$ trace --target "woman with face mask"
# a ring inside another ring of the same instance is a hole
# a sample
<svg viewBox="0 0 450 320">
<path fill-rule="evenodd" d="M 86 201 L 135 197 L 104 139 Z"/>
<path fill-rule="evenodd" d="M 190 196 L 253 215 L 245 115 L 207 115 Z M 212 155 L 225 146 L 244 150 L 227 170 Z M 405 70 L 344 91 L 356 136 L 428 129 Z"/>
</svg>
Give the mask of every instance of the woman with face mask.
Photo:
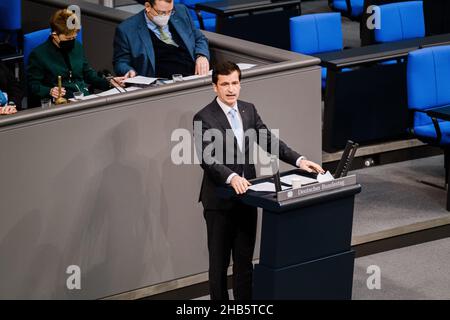
<svg viewBox="0 0 450 320">
<path fill-rule="evenodd" d="M 33 50 L 29 57 L 27 76 L 29 93 L 32 103 L 31 108 L 39 105 L 39 100 L 45 98 L 57 98 L 59 94 L 57 85 L 58 81 L 58 76 L 62 76 L 62 85 L 61 96 L 67 99 L 73 98 L 73 92 L 82 92 L 85 96 L 90 94 L 89 88 L 93 89 L 108 90 L 113 85 L 122 85 L 123 81 L 121 77 L 114 78 L 110 81 L 103 77 L 98 76 L 97 72 L 89 66 L 81 43 L 76 40 L 79 29 L 74 28 L 78 25 L 76 22 L 78 18 L 74 12 L 65 9 L 57 11 L 50 19 L 50 24 L 52 32 L 48 40 Z"/>
</svg>

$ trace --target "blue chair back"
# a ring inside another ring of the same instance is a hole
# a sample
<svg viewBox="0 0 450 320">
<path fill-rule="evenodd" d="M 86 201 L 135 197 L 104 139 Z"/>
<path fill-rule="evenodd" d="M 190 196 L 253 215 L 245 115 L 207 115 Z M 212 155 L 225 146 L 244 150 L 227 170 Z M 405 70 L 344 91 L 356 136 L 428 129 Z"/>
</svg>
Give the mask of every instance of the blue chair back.
<svg viewBox="0 0 450 320">
<path fill-rule="evenodd" d="M 422 1 L 407 1 L 405 2 L 393 3 L 379 6 L 380 8 L 380 28 L 375 30 L 375 40 L 378 42 L 391 42 L 414 38 L 423 37 L 425 36 L 425 27 L 423 7 Z"/>
<path fill-rule="evenodd" d="M 200 27 L 200 23 L 199 22 L 196 14 L 194 10 L 192 9 L 194 8 L 196 3 L 200 3 L 217 2 L 217 0 L 179 0 L 180 3 L 185 5 L 191 10 L 189 10 L 194 21 L 195 26 L 198 28 Z M 203 21 L 205 30 L 209 31 L 214 32 L 216 28 L 216 15 L 211 13 L 202 11 L 201 14 Z"/>
<path fill-rule="evenodd" d="M 44 29 L 32 32 L 24 35 L 24 64 L 25 70 L 28 63 L 29 56 L 33 49 L 43 43 L 47 40 L 51 33 L 51 28 L 46 28 L 48 29 Z M 82 28 L 77 35 L 77 41 L 81 42 L 82 43 Z"/>
<path fill-rule="evenodd" d="M 343 39 L 341 25 L 341 13 L 321 13 L 319 14 L 311 14 L 290 18 L 290 36 L 291 50 L 299 53 L 310 54 L 332 51 L 343 50 Z"/>
<path fill-rule="evenodd" d="M 409 53 L 408 57 L 407 72 L 408 106 L 411 109 L 424 111 L 428 109 L 448 105 L 450 105 L 450 46 L 438 46 L 417 50 Z M 433 124 L 431 118 L 423 112 L 416 112 L 414 116 L 414 128 Z"/>
<path fill-rule="evenodd" d="M 364 0 L 350 0 L 351 12 L 351 16 L 354 17 L 358 17 L 362 15 L 364 6 Z M 333 9 L 344 13 L 349 11 L 349 9 L 347 6 L 346 0 L 333 0 L 330 2 Z"/>
<path fill-rule="evenodd" d="M 0 22 L 0 30 L 9 30 L 7 31 L 20 30 L 21 28 L 21 19 L 22 21 L 21 12 L 21 0 L 0 0 L 0 13 L 1 17 Z"/>
</svg>

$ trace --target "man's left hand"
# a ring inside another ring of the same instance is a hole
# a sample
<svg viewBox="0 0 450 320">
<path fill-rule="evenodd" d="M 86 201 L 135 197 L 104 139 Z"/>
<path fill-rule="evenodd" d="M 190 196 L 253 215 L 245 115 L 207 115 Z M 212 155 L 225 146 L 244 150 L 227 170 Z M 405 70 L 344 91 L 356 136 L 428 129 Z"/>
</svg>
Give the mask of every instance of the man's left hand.
<svg viewBox="0 0 450 320">
<path fill-rule="evenodd" d="M 323 168 L 319 165 L 311 161 L 304 159 L 299 161 L 299 168 L 308 172 L 324 173 L 325 172 Z"/>
<path fill-rule="evenodd" d="M 209 63 L 208 59 L 204 56 L 200 56 L 196 59 L 195 74 L 196 75 L 207 75 L 209 70 Z"/>
</svg>

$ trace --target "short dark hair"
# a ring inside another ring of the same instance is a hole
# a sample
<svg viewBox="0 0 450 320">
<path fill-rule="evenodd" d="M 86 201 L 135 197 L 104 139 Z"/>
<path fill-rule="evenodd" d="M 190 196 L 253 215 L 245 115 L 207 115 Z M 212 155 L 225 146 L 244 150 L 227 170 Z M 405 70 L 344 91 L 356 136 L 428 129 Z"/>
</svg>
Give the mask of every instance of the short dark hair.
<svg viewBox="0 0 450 320">
<path fill-rule="evenodd" d="M 217 84 L 219 75 L 229 75 L 235 71 L 238 71 L 239 81 L 241 80 L 241 71 L 238 65 L 230 61 L 226 61 L 224 62 L 220 62 L 216 64 L 215 65 L 213 69 L 212 76 L 212 83 Z"/>
</svg>

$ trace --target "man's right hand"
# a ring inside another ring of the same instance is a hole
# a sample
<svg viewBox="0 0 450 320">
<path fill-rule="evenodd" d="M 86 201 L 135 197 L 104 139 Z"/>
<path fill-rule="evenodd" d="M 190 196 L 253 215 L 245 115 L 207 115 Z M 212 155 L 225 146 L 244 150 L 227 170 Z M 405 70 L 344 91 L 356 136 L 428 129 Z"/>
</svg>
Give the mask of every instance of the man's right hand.
<svg viewBox="0 0 450 320">
<path fill-rule="evenodd" d="M 231 179 L 230 185 L 233 187 L 234 191 L 235 189 L 236 194 L 244 194 L 248 189 L 248 188 L 251 184 L 249 181 L 244 178 L 237 175 Z"/>
<path fill-rule="evenodd" d="M 125 79 L 130 78 L 136 77 L 137 74 L 136 73 L 134 70 L 130 70 L 124 75 Z"/>
</svg>

